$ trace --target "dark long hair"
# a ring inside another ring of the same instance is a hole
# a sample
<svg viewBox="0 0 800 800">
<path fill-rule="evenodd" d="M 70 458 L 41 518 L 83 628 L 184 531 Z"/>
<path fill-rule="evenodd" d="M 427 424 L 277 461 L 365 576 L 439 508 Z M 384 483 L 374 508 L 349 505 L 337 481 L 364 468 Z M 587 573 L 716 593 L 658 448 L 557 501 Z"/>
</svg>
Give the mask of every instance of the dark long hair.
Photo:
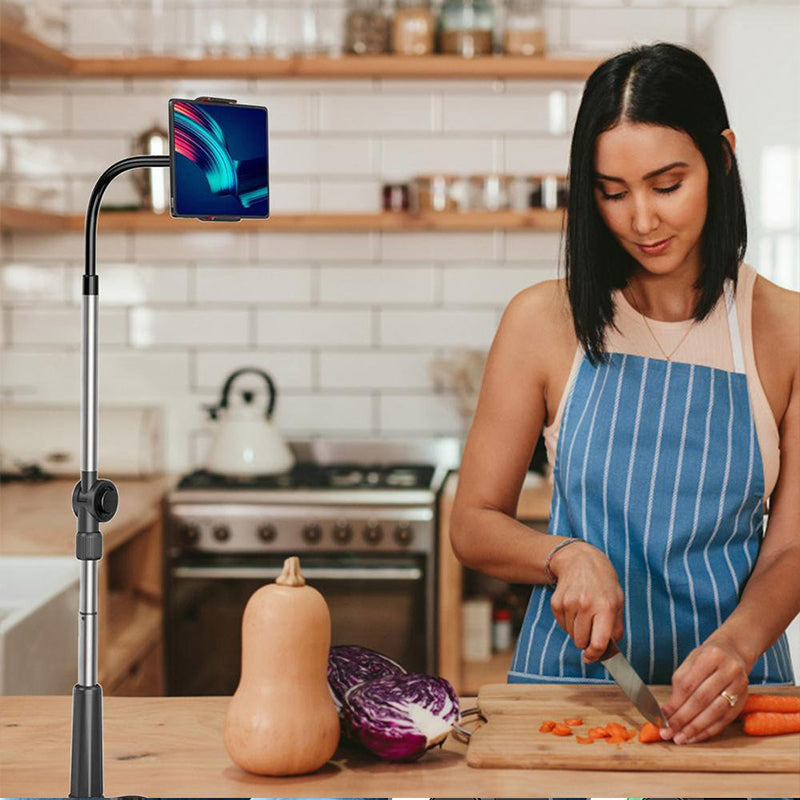
<svg viewBox="0 0 800 800">
<path fill-rule="evenodd" d="M 606 324 L 614 325 L 613 290 L 625 287 L 638 262 L 620 246 L 600 216 L 593 193 L 595 140 L 603 132 L 624 121 L 665 126 L 687 133 L 702 154 L 708 169 L 708 203 L 700 250 L 703 268 L 694 288 L 701 291 L 692 317 L 700 322 L 710 313 L 722 292 L 725 278 L 731 277 L 735 289 L 739 263 L 745 253 L 747 238 L 744 201 L 736 157 L 721 132 L 730 127 L 721 91 L 712 70 L 698 54 L 685 47 L 662 42 L 628 49 L 599 65 L 587 80 L 575 123 L 570 153 L 568 210 L 565 243 L 566 283 L 576 334 L 592 365 L 608 357 L 604 350 Z M 728 170 L 726 152 L 731 162 Z"/>
</svg>

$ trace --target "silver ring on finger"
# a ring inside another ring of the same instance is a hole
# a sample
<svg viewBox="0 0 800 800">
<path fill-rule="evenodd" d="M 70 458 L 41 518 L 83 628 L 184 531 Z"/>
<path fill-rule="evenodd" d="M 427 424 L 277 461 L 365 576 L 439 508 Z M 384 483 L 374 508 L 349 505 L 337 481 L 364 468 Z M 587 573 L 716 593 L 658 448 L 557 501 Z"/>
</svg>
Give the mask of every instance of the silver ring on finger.
<svg viewBox="0 0 800 800">
<path fill-rule="evenodd" d="M 733 693 L 729 693 L 726 689 L 719 693 L 721 697 L 726 700 L 726 701 L 732 709 L 738 701 L 738 696 Z"/>
</svg>

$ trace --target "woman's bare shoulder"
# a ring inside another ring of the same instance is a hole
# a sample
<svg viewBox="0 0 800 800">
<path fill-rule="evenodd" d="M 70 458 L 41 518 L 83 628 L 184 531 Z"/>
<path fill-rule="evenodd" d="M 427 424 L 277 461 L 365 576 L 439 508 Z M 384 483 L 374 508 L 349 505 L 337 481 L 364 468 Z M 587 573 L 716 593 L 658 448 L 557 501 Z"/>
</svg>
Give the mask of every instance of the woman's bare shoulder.
<svg viewBox="0 0 800 800">
<path fill-rule="evenodd" d="M 565 382 L 572 359 L 577 343 L 564 279 L 550 279 L 531 285 L 517 293 L 508 303 L 501 326 L 509 335 L 503 339 L 532 370 L 545 398 L 550 394 L 552 386 L 561 385 Z"/>
<path fill-rule="evenodd" d="M 540 335 L 550 335 L 559 336 L 565 325 L 571 328 L 572 320 L 570 307 L 564 279 L 549 279 L 531 285 L 523 289 L 511 298 L 506 308 L 506 313 L 520 319 L 535 327 Z"/>
</svg>

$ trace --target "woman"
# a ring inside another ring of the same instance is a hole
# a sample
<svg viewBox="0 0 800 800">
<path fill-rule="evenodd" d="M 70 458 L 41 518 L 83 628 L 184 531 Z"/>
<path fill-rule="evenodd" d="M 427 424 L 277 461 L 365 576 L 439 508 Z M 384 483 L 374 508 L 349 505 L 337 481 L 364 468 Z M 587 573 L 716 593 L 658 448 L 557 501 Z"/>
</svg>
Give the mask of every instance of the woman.
<svg viewBox="0 0 800 800">
<path fill-rule="evenodd" d="M 570 157 L 570 190 L 566 234 L 566 278 L 532 285 L 509 301 L 490 350 L 477 408 L 462 460 L 450 536 L 457 557 L 468 566 L 503 580 L 535 584 L 508 677 L 509 682 L 612 682 L 599 658 L 613 638 L 646 682 L 673 685 L 663 709 L 669 725 L 660 734 L 682 745 L 713 737 L 740 713 L 750 684 L 792 684 L 794 679 L 784 630 L 800 610 L 800 308 L 798 294 L 773 285 L 742 260 L 746 244 L 745 213 L 731 130 L 719 87 L 707 63 L 687 48 L 662 43 L 631 49 L 601 64 L 587 81 L 575 125 Z M 547 535 L 514 520 L 520 488 L 544 424 L 554 484 Z M 769 534 L 762 537 L 765 498 L 770 497 Z"/>
</svg>

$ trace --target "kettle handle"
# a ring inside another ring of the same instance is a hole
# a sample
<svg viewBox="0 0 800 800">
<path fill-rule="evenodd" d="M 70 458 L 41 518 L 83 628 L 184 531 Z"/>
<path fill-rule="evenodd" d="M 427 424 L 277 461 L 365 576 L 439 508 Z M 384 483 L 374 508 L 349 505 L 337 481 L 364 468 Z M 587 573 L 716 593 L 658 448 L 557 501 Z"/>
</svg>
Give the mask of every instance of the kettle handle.
<svg viewBox="0 0 800 800">
<path fill-rule="evenodd" d="M 272 415 L 277 397 L 277 389 L 271 377 L 264 371 L 255 367 L 244 367 L 233 372 L 227 379 L 223 387 L 221 400 L 218 409 L 226 409 L 228 406 L 228 397 L 232 384 L 237 377 L 244 373 L 252 373 L 260 375 L 265 379 L 269 390 L 269 400 L 265 416 L 269 420 Z"/>
</svg>

